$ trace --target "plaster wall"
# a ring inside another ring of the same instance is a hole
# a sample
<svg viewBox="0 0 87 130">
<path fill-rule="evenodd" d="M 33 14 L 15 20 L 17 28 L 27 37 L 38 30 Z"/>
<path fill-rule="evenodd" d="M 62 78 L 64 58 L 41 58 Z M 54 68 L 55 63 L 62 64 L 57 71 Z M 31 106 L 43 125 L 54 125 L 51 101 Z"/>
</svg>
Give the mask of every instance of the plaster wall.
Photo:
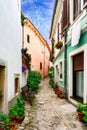
<svg viewBox="0 0 87 130">
<path fill-rule="evenodd" d="M 7 101 L 11 99 L 11 98 L 15 96 L 14 93 L 14 74 L 19 74 L 20 76 L 20 82 L 21 80 L 21 50 L 22 46 L 21 31 L 21 19 L 20 21 L 21 11 L 20 0 L 0 0 L 0 46 L 1 44 L 0 51 L 0 64 L 6 67 L 5 82 L 5 95 L 4 104 L 5 108 L 7 105 Z M 21 82 L 20 85 L 21 87 Z"/>
<path fill-rule="evenodd" d="M 34 32 L 33 30 L 25 25 L 24 28 L 24 48 L 27 47 L 28 49 L 28 53 L 31 54 L 31 59 L 32 57 L 31 64 L 31 70 L 35 70 L 39 71 L 42 75 L 42 77 L 46 77 L 48 73 L 48 68 L 50 64 L 49 58 L 50 54 L 49 50 L 48 49 L 44 43 L 42 43 L 42 42 Z M 30 37 L 30 43 L 27 42 L 27 35 L 31 36 Z M 40 69 L 40 61 L 42 64 L 42 69 Z"/>
</svg>

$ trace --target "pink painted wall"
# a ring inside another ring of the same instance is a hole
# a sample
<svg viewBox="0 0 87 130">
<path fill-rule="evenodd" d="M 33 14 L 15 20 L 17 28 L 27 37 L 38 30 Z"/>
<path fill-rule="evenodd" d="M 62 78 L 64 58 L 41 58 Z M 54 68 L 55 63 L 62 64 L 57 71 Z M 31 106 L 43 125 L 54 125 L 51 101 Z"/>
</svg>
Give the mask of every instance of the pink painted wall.
<svg viewBox="0 0 87 130">
<path fill-rule="evenodd" d="M 39 71 L 42 75 L 42 77 L 46 77 L 48 74 L 48 67 L 50 66 L 50 62 L 49 57 L 50 59 L 50 53 L 49 49 L 48 49 L 46 44 L 43 44 L 41 40 L 39 38 L 35 33 L 29 26 L 25 25 L 24 28 L 24 48 L 27 47 L 28 49 L 28 53 L 31 54 L 32 59 L 31 62 L 31 70 L 35 70 Z M 30 43 L 27 42 L 27 33 L 30 37 Z M 42 70 L 40 70 L 40 61 L 42 64 Z"/>
</svg>

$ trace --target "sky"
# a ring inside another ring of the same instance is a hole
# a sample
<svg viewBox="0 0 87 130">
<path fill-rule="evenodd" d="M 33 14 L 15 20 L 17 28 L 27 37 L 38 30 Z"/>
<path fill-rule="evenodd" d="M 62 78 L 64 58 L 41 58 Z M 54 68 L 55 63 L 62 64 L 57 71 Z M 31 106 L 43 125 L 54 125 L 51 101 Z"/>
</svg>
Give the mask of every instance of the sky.
<svg viewBox="0 0 87 130">
<path fill-rule="evenodd" d="M 54 6 L 55 0 L 21 0 L 21 7 L 23 12 L 25 16 L 29 18 L 30 20 L 38 30 L 44 38 L 48 43 L 51 43 L 49 39 L 49 37 L 51 25 L 52 18 Z"/>
</svg>

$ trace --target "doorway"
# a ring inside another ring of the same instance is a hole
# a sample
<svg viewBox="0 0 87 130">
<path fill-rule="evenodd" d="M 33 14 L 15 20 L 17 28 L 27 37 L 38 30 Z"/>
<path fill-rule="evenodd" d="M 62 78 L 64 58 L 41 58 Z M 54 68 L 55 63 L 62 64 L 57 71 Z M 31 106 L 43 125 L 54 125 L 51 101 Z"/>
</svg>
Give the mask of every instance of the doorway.
<svg viewBox="0 0 87 130">
<path fill-rule="evenodd" d="M 84 83 L 84 53 L 82 52 L 78 54 L 74 56 L 73 57 L 73 98 L 74 98 L 78 101 L 84 102 L 83 101 L 83 97 Z"/>
<path fill-rule="evenodd" d="M 3 105 L 4 93 L 5 80 L 5 66 L 0 65 L 0 89 L 1 93 L 0 100 L 0 111 L 3 111 Z"/>
</svg>

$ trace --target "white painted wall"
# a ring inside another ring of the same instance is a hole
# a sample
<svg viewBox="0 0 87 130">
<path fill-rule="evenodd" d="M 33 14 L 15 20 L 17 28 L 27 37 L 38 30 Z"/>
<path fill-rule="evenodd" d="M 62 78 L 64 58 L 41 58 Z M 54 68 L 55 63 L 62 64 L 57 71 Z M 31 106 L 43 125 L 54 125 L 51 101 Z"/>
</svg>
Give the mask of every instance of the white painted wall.
<svg viewBox="0 0 87 130">
<path fill-rule="evenodd" d="M 14 96 L 14 74 L 19 74 L 20 76 L 20 81 L 21 79 L 21 50 L 22 46 L 21 29 L 21 19 L 20 21 L 21 11 L 20 0 L 0 0 L 0 59 L 4 60 L 1 62 L 7 62 L 5 63 L 6 65 L 6 84 L 5 89 L 6 87 L 5 91 L 7 94 L 7 95 L 6 99 L 9 100 Z"/>
</svg>

